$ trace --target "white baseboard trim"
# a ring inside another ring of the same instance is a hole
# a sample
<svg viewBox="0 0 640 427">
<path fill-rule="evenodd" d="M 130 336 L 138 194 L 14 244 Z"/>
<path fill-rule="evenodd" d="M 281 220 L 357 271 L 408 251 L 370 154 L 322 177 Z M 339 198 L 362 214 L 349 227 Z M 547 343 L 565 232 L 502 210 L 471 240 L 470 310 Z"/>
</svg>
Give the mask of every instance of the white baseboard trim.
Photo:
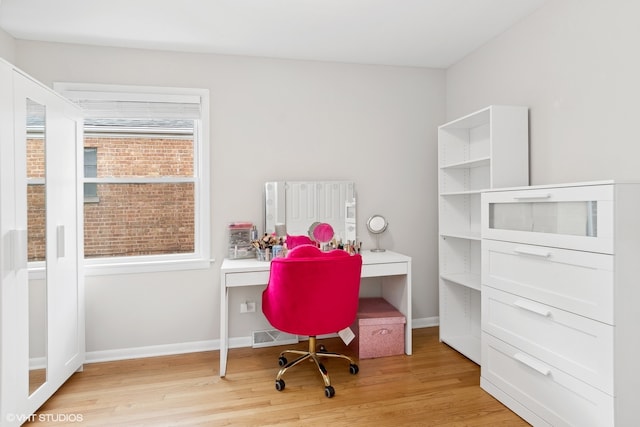
<svg viewBox="0 0 640 427">
<path fill-rule="evenodd" d="M 132 359 L 161 356 L 180 354 L 204 351 L 219 350 L 219 340 L 201 341 L 141 347 L 86 352 L 85 357 L 85 363 L 92 363 Z"/>
<path fill-rule="evenodd" d="M 196 352 L 220 350 L 220 343 L 217 338 L 216 340 L 211 340 L 182 343 L 130 348 L 86 352 L 85 357 L 85 363 L 93 363 L 133 359 L 182 354 Z M 229 348 L 252 347 L 252 336 L 240 337 L 230 338 L 229 343 Z M 412 329 L 436 326 L 438 325 L 438 317 L 429 317 L 431 318 L 414 319 L 412 323 Z M 324 337 L 337 336 L 336 334 L 330 334 Z"/>
<path fill-rule="evenodd" d="M 252 336 L 245 336 L 247 337 L 242 337 L 230 338 L 229 341 L 229 348 L 233 348 L 252 347 L 253 339 L 252 341 Z M 219 344 L 219 340 L 216 341 L 218 341 L 218 345 L 216 349 L 219 350 L 220 348 Z"/>
<path fill-rule="evenodd" d="M 42 356 L 43 357 L 34 357 L 29 359 L 29 370 L 44 369 L 46 369 L 47 365 L 47 361 L 46 357 Z"/>
<path fill-rule="evenodd" d="M 440 317 L 437 316 L 433 317 L 423 318 L 417 319 L 413 319 L 412 322 L 412 329 L 424 328 L 429 327 L 439 326 L 439 318 Z"/>
</svg>

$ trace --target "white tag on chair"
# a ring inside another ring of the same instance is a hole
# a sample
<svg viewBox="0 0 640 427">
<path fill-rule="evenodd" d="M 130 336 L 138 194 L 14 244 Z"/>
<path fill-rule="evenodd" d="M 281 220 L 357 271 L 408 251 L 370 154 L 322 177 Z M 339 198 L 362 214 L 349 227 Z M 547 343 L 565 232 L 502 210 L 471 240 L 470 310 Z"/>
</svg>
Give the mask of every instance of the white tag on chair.
<svg viewBox="0 0 640 427">
<path fill-rule="evenodd" d="M 345 344 L 345 345 L 349 345 L 350 342 L 355 338 L 355 334 L 354 333 L 350 327 L 348 327 L 338 332 L 338 334 Z"/>
</svg>

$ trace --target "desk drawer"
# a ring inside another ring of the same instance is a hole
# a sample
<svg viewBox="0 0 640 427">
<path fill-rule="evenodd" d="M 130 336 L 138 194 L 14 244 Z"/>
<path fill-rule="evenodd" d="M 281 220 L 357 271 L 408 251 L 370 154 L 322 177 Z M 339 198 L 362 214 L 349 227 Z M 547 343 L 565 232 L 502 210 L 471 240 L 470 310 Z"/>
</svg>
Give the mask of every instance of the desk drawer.
<svg viewBox="0 0 640 427">
<path fill-rule="evenodd" d="M 584 317 L 485 286 L 482 290 L 482 330 L 573 376 L 600 389 L 609 394 L 613 394 L 613 327 Z"/>
<path fill-rule="evenodd" d="M 266 285 L 268 282 L 270 273 L 267 269 L 267 271 L 261 271 L 239 272 L 228 273 L 225 275 L 226 285 L 228 287 L 240 286 L 255 285 Z"/>
<path fill-rule="evenodd" d="M 614 425 L 614 403 L 612 397 L 551 365 L 547 364 L 524 352 L 490 335 L 483 333 L 482 362 L 481 367 L 482 377 L 540 417 L 555 427 L 565 426 L 598 427 Z"/>
<path fill-rule="evenodd" d="M 408 262 L 400 262 L 398 263 L 368 264 L 363 264 L 361 271 L 361 277 L 379 277 L 397 275 L 404 275 L 408 274 Z"/>
<path fill-rule="evenodd" d="M 489 240 L 482 240 L 482 284 L 499 289 L 609 324 L 613 324 L 613 255 L 608 255 Z"/>
</svg>

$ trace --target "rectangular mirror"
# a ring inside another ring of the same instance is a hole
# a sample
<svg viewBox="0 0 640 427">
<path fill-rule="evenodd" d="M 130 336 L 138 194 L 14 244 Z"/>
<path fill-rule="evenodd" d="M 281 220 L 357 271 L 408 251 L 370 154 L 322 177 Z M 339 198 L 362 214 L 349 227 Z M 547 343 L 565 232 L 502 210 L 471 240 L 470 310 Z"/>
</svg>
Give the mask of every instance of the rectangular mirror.
<svg viewBox="0 0 640 427">
<path fill-rule="evenodd" d="M 27 119 L 26 123 L 27 185 L 26 191 L 27 209 L 27 254 L 29 263 L 34 267 L 43 267 L 45 274 L 45 280 L 39 280 L 29 279 L 28 293 L 29 345 L 29 396 L 33 393 L 47 381 L 48 333 L 47 322 L 47 293 L 46 270 L 47 265 L 46 240 L 46 155 L 46 107 L 28 98 L 26 102 Z"/>
<path fill-rule="evenodd" d="M 286 234 L 293 235 L 308 235 L 309 228 L 315 222 L 329 223 L 334 229 L 335 238 L 344 241 L 356 241 L 356 203 L 355 184 L 350 181 L 273 181 L 265 183 L 264 199 L 265 203 L 265 216 L 264 233 L 275 233 L 277 225 L 279 230 L 286 230 Z"/>
</svg>

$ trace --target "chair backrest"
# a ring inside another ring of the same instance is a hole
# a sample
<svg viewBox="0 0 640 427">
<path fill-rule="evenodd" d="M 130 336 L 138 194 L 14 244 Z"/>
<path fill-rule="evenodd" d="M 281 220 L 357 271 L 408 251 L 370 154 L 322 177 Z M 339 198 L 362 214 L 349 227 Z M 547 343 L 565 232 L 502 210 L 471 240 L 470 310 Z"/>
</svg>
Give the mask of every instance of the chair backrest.
<svg viewBox="0 0 640 427">
<path fill-rule="evenodd" d="M 307 236 L 303 235 L 287 235 L 285 241 L 288 249 L 292 249 L 298 246 L 305 244 L 314 244 L 313 240 Z"/>
<path fill-rule="evenodd" d="M 291 250 L 286 258 L 274 258 L 271 262 L 269 283 L 262 296 L 262 311 L 273 327 L 287 333 L 312 336 L 337 332 L 352 324 L 357 313 L 361 273 L 362 259 L 359 254 L 353 255 L 341 250 L 335 250 L 324 252 L 312 245 L 301 245 Z"/>
</svg>

